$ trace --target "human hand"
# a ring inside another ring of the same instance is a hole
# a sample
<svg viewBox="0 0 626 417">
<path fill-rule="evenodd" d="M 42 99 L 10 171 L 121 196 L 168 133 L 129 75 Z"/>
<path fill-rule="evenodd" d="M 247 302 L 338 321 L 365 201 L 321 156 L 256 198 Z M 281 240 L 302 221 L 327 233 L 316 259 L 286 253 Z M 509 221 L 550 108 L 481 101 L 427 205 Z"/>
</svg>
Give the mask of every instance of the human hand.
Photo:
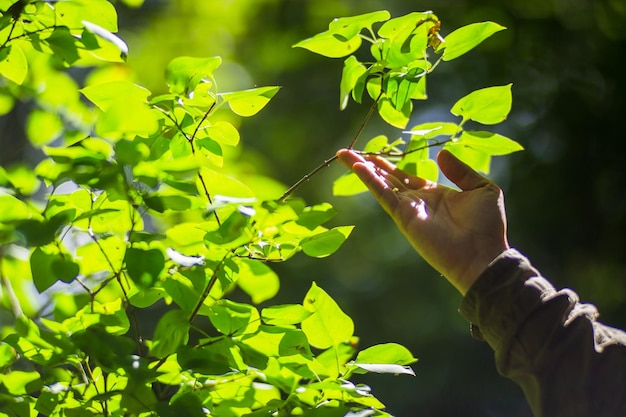
<svg viewBox="0 0 626 417">
<path fill-rule="evenodd" d="M 433 267 L 441 273 L 464 295 L 493 259 L 509 247 L 506 236 L 506 219 L 503 194 L 499 187 L 473 170 L 445 149 L 438 154 L 438 164 L 444 175 L 459 187 L 460 191 L 407 174 L 383 158 L 372 156 L 363 157 L 352 150 L 342 149 L 337 154 L 339 161 L 354 172 L 364 183 L 419 254 Z"/>
</svg>

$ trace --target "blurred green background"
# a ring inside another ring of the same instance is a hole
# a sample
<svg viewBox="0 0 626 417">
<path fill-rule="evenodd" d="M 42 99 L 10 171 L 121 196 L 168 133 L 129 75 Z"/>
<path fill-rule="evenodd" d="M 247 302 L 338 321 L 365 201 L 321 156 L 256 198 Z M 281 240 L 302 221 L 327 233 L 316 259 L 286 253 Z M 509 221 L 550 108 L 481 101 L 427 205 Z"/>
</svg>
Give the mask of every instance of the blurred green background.
<svg viewBox="0 0 626 417">
<path fill-rule="evenodd" d="M 442 64 L 428 80 L 429 101 L 416 103 L 412 125 L 425 121 L 454 120 L 447 110 L 459 98 L 477 88 L 513 83 L 514 103 L 510 118 L 496 129 L 524 145 L 527 151 L 494 160 L 490 176 L 505 190 L 509 220 L 509 239 L 557 286 L 574 288 L 584 300 L 598 304 L 604 323 L 626 328 L 626 164 L 624 128 L 626 117 L 626 3 L 622 0 L 429 0 L 146 0 L 141 8 L 131 9 L 118 2 L 121 34 L 130 46 L 129 63 L 137 82 L 157 93 L 165 90 L 162 73 L 168 61 L 177 56 L 222 56 L 226 63 L 216 72 L 220 91 L 274 84 L 284 87 L 263 112 L 241 124 L 244 157 L 252 170 L 264 172 L 289 186 L 351 140 L 370 106 L 351 103 L 346 111 L 339 112 L 339 85 L 342 63 L 290 46 L 325 29 L 333 18 L 386 9 L 395 17 L 412 11 L 433 10 L 442 21 L 442 35 L 471 22 L 492 20 L 508 28 L 458 60 Z M 345 171 L 335 163 L 300 188 L 297 193 L 311 204 L 328 200 L 339 210 L 335 223 L 357 225 L 353 235 L 338 253 L 321 261 L 300 256 L 275 268 L 283 280 L 277 302 L 300 302 L 313 279 L 331 294 L 354 320 L 362 346 L 395 341 L 408 347 L 420 360 L 414 367 L 417 377 L 368 376 L 362 378 L 395 416 L 531 416 L 521 392 L 513 383 L 497 375 L 488 346 L 469 337 L 468 326 L 457 312 L 461 299 L 454 289 L 415 254 L 388 218 L 367 194 L 349 199 L 331 196 L 331 181 Z M 33 158 L 17 126 L 25 111 L 19 108 L 0 120 L 1 164 Z M 374 117 L 367 127 L 361 145 L 372 136 L 385 132 L 393 139 L 401 134 Z"/>
</svg>

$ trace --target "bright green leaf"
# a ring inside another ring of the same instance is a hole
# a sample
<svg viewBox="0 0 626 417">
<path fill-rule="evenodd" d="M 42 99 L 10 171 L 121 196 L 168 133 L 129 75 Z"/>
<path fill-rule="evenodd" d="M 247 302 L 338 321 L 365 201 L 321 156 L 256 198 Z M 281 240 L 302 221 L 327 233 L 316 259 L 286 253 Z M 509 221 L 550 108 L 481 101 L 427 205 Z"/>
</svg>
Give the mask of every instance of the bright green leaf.
<svg viewBox="0 0 626 417">
<path fill-rule="evenodd" d="M 21 48 L 15 44 L 11 44 L 0 50 L 0 74 L 10 80 L 19 85 L 23 84 L 28 72 L 28 63 L 25 55 Z"/>
<path fill-rule="evenodd" d="M 471 148 L 475 150 L 492 156 L 505 155 L 525 149 L 520 144 L 513 140 L 501 135 L 495 133 L 483 131 L 464 131 L 456 142 L 461 145 Z"/>
<path fill-rule="evenodd" d="M 176 57 L 167 65 L 165 76 L 167 82 L 170 88 L 170 92 L 182 95 L 186 95 L 195 89 L 197 85 L 206 80 L 211 80 L 213 77 L 213 73 L 221 64 L 223 60 L 219 57 L 199 58 L 189 57 Z"/>
<path fill-rule="evenodd" d="M 457 29 L 445 37 L 445 42 L 442 42 L 439 49 L 444 48 L 443 55 L 443 61 L 449 61 L 459 57 L 475 47 L 494 34 L 507 28 L 493 22 L 489 22 L 474 23 Z"/>
<path fill-rule="evenodd" d="M 475 170 L 488 174 L 490 169 L 491 156 L 483 152 L 481 152 L 454 142 L 449 142 L 444 145 L 444 149 L 449 151 L 458 158 Z"/>
<path fill-rule="evenodd" d="M 6 374 L 0 375 L 0 381 L 11 395 L 19 396 L 35 392 L 42 387 L 43 382 L 38 372 L 32 371 L 27 371 L 13 370 Z"/>
<path fill-rule="evenodd" d="M 97 25 L 111 32 L 117 32 L 118 28 L 117 23 L 117 13 L 113 5 L 109 2 L 105 0 L 74 0 L 70 1 L 62 1 L 54 3 L 54 8 L 56 16 L 55 24 L 58 26 L 65 26 L 69 28 L 76 28 L 81 27 L 83 21 L 87 21 Z"/>
<path fill-rule="evenodd" d="M 303 252 L 309 256 L 321 258 L 328 256 L 335 252 L 343 244 L 350 234 L 354 226 L 342 226 L 340 227 L 336 227 L 328 231 L 305 238 L 301 243 Z"/>
<path fill-rule="evenodd" d="M 353 90 L 361 76 L 368 70 L 363 64 L 358 61 L 354 55 L 351 55 L 345 60 L 340 85 L 340 109 L 343 110 L 347 107 L 349 98 Z"/>
<path fill-rule="evenodd" d="M 360 33 L 362 29 L 371 28 L 374 23 L 381 22 L 389 19 L 391 16 L 388 11 L 383 10 L 354 16 L 338 18 L 334 19 L 329 25 L 329 32 L 337 36 L 341 39 L 352 39 Z"/>
<path fill-rule="evenodd" d="M 261 316 L 264 322 L 267 324 L 278 326 L 283 325 L 293 325 L 301 323 L 305 319 L 313 313 L 306 309 L 301 305 L 297 304 L 288 304 L 286 305 L 277 305 L 265 308 L 261 312 Z"/>
<path fill-rule="evenodd" d="M 257 330 L 260 324 L 260 316 L 257 309 L 252 306 L 246 304 L 238 303 L 228 300 L 221 300 L 210 307 L 210 311 L 208 315 L 211 322 L 220 333 L 227 335 L 239 335 L 253 333 Z"/>
<path fill-rule="evenodd" d="M 239 269 L 237 284 L 244 292 L 250 296 L 254 304 L 259 304 L 274 297 L 278 292 L 280 284 L 277 274 L 264 263 L 260 261 L 242 258 L 237 261 Z"/>
<path fill-rule="evenodd" d="M 16 221 L 32 219 L 34 217 L 41 217 L 23 202 L 17 198 L 13 196 L 5 194 L 4 195 L 0 194 L 0 223 L 8 223 Z"/>
<path fill-rule="evenodd" d="M 269 86 L 234 92 L 221 94 L 222 98 L 227 101 L 232 111 L 236 114 L 243 117 L 248 117 L 254 115 L 264 108 L 274 95 L 279 91 L 280 87 L 273 86 Z"/>
<path fill-rule="evenodd" d="M 220 144 L 230 146 L 237 146 L 240 140 L 240 136 L 238 130 L 230 123 L 223 121 L 219 121 L 206 128 L 206 133 L 210 138 L 214 140 Z"/>
<path fill-rule="evenodd" d="M 387 98 L 382 98 L 378 103 L 378 111 L 380 115 L 386 122 L 395 127 L 400 128 L 405 128 L 410 119 L 410 117 L 412 110 L 412 103 L 410 100 L 405 102 L 402 109 L 398 110 L 391 99 Z"/>
<path fill-rule="evenodd" d="M 368 190 L 366 185 L 353 173 L 349 171 L 349 173 L 340 177 L 333 182 L 333 195 L 338 196 L 350 196 L 362 193 Z"/>
<path fill-rule="evenodd" d="M 490 125 L 499 123 L 506 119 L 511 109 L 512 101 L 511 84 L 503 86 L 498 86 L 485 88 L 474 91 L 457 101 L 451 109 L 451 113 L 461 117 L 465 120 L 472 120 L 483 124 Z"/>
<path fill-rule="evenodd" d="M 99 108 L 104 111 L 119 104 L 121 99 L 128 101 L 145 103 L 151 92 L 145 88 L 131 82 L 123 80 L 117 80 L 93 85 L 89 85 L 79 90 L 82 94 Z"/>
<path fill-rule="evenodd" d="M 310 344 L 315 347 L 321 349 L 325 349 L 337 346 L 341 343 L 348 340 L 352 337 L 354 330 L 354 324 L 351 318 L 344 313 L 333 299 L 322 289 L 314 282 L 304 298 L 303 304 L 304 308 L 313 313 L 301 323 L 301 327 L 308 339 Z"/>
<path fill-rule="evenodd" d="M 351 54 L 357 50 L 361 45 L 362 41 L 359 36 L 355 36 L 347 40 L 341 39 L 329 31 L 326 31 L 318 34 L 312 37 L 299 42 L 292 46 L 303 48 L 324 56 L 332 58 L 340 58 Z"/>
<path fill-rule="evenodd" d="M 40 110 L 34 110 L 30 112 L 26 125 L 26 133 L 31 143 L 36 146 L 46 145 L 59 137 L 63 130 L 63 122 L 58 114 Z"/>
<path fill-rule="evenodd" d="M 406 347 L 395 343 L 387 343 L 373 346 L 359 352 L 355 361 L 356 363 L 365 364 L 390 364 L 407 365 L 416 362 L 417 360 Z"/>
</svg>

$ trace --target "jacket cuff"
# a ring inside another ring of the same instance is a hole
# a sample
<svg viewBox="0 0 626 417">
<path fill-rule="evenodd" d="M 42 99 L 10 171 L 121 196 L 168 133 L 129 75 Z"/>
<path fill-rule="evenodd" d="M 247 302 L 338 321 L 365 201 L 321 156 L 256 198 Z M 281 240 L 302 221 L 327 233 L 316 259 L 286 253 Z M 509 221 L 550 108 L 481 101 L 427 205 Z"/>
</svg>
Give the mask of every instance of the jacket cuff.
<svg viewBox="0 0 626 417">
<path fill-rule="evenodd" d="M 553 286 L 546 280 L 542 278 L 537 270 L 533 268 L 528 259 L 515 249 L 509 249 L 500 254 L 487 268 L 468 291 L 463 300 L 460 309 L 461 315 L 472 324 L 472 335 L 485 341 L 496 351 L 501 343 L 511 337 L 516 332 L 533 310 L 537 309 L 545 300 L 554 296 L 556 292 Z"/>
</svg>

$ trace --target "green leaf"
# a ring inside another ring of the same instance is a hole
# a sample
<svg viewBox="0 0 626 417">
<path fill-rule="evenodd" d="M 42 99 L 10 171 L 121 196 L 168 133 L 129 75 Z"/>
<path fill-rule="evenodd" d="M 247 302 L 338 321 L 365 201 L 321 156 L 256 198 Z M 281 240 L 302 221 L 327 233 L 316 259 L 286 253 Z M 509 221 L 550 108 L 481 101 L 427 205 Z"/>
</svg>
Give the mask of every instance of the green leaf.
<svg viewBox="0 0 626 417">
<path fill-rule="evenodd" d="M 498 86 L 485 88 L 474 91 L 457 101 L 451 109 L 451 113 L 461 117 L 465 120 L 472 120 L 486 125 L 490 125 L 499 123 L 506 119 L 511 109 L 512 101 L 511 84 L 503 86 Z"/>
<path fill-rule="evenodd" d="M 206 128 L 206 133 L 209 137 L 217 142 L 222 145 L 233 146 L 237 146 L 240 139 L 240 135 L 238 130 L 230 123 L 223 121 L 219 121 Z"/>
<path fill-rule="evenodd" d="M 300 323 L 312 314 L 312 312 L 306 309 L 301 305 L 297 304 L 288 304 L 286 305 L 277 305 L 265 308 L 261 312 L 261 319 L 267 324 L 276 326 L 287 325 L 294 325 Z"/>
<path fill-rule="evenodd" d="M 307 207 L 300 213 L 296 222 L 298 224 L 305 227 L 310 230 L 313 230 L 326 222 L 336 215 L 336 210 L 328 203 L 324 203 L 308 207 Z"/>
<path fill-rule="evenodd" d="M 351 54 L 357 50 L 361 45 L 362 41 L 359 36 L 355 36 L 349 39 L 345 40 L 329 31 L 325 31 L 305 40 L 299 42 L 292 46 L 303 48 L 324 56 L 332 58 L 340 58 Z"/>
<path fill-rule="evenodd" d="M 116 102 L 107 109 L 98 120 L 96 127 L 96 132 L 101 136 L 116 139 L 135 136 L 148 137 L 157 131 L 159 127 L 160 113 L 150 108 L 144 102 L 133 101 L 126 98 L 119 98 Z"/>
<path fill-rule="evenodd" d="M 356 59 L 355 55 L 351 55 L 345 60 L 340 85 L 340 109 L 343 110 L 347 107 L 349 98 L 360 77 L 367 72 L 366 67 Z"/>
<path fill-rule="evenodd" d="M 150 349 L 150 354 L 158 358 L 162 358 L 174 353 L 181 346 L 187 344 L 189 337 L 189 332 L 190 324 L 188 320 L 188 314 L 181 310 L 170 310 L 163 315 L 159 320 L 156 327 L 153 340 Z"/>
<path fill-rule="evenodd" d="M 232 369 L 236 367 L 235 360 L 233 356 L 234 344 L 230 338 L 220 338 L 212 343 L 206 344 L 201 348 L 182 347 L 177 354 L 178 361 L 183 370 L 190 370 L 195 373 L 199 373 L 207 375 L 222 375 L 232 371 Z M 187 414 L 174 416 L 179 417 L 186 416 Z"/>
<path fill-rule="evenodd" d="M 444 144 L 444 148 L 471 167 L 475 170 L 488 174 L 490 169 L 491 156 L 487 154 L 462 145 L 454 142 Z"/>
<path fill-rule="evenodd" d="M 517 142 L 502 135 L 491 132 L 481 131 L 464 131 L 457 140 L 458 144 L 471 148 L 475 150 L 492 156 L 505 155 L 523 150 L 525 149 Z"/>
<path fill-rule="evenodd" d="M 395 343 L 387 343 L 373 346 L 359 352 L 355 361 L 356 363 L 365 364 L 392 364 L 407 365 L 416 362 L 417 360 L 406 347 Z"/>
<path fill-rule="evenodd" d="M 253 333 L 257 330 L 260 324 L 260 316 L 258 310 L 252 306 L 246 304 L 238 303 L 228 300 L 221 300 L 209 307 L 210 311 L 208 315 L 211 322 L 219 332 L 225 335 L 239 335 Z"/>
<path fill-rule="evenodd" d="M 26 125 L 26 134 L 32 144 L 36 146 L 46 145 L 59 137 L 63 130 L 64 124 L 58 114 L 40 110 L 34 110 L 30 112 Z"/>
<path fill-rule="evenodd" d="M 199 396 L 191 392 L 187 392 L 175 397 L 171 403 L 163 401 L 159 401 L 156 408 L 157 412 L 160 417 L 203 417 L 207 416 L 203 409 L 202 401 Z"/>
<path fill-rule="evenodd" d="M 302 240 L 301 244 L 303 252 L 309 256 L 320 258 L 328 256 L 335 252 L 347 239 L 354 227 L 355 226 L 340 226 L 319 234 L 308 237 Z"/>
<path fill-rule="evenodd" d="M 410 117 L 412 110 L 412 103 L 410 100 L 404 103 L 403 107 L 399 111 L 396 107 L 391 99 L 387 98 L 382 98 L 378 104 L 378 111 L 383 120 L 393 126 L 399 128 L 405 128 L 410 119 Z"/>
<path fill-rule="evenodd" d="M 80 58 L 77 45 L 76 39 L 67 27 L 56 27 L 50 36 L 46 40 L 52 51 L 54 56 L 60 58 L 68 64 L 71 65 Z"/>
<path fill-rule="evenodd" d="M 83 21 L 87 21 L 97 25 L 111 32 L 117 32 L 118 28 L 117 23 L 117 14 L 113 5 L 109 2 L 105 0 L 74 0 L 70 1 L 62 1 L 54 3 L 54 8 L 56 16 L 55 24 L 58 26 L 65 26 L 69 28 L 75 28 L 82 27 Z"/>
<path fill-rule="evenodd" d="M 87 86 L 79 90 L 82 94 L 99 108 L 104 111 L 120 103 L 120 97 L 127 101 L 137 102 L 141 102 L 145 103 L 151 92 L 147 89 L 134 83 L 124 80 L 118 80 Z"/>
<path fill-rule="evenodd" d="M 164 269 L 165 263 L 165 258 L 162 251 L 157 249 L 151 249 L 147 250 L 130 247 L 126 251 L 124 259 L 128 274 L 138 287 L 146 289 L 152 287 L 159 279 L 160 275 Z"/>
<path fill-rule="evenodd" d="M 19 85 L 23 84 L 28 72 L 28 63 L 25 54 L 20 47 L 14 44 L 10 44 L 0 51 L 0 74 L 10 80 Z"/>
<path fill-rule="evenodd" d="M 211 80 L 213 77 L 213 73 L 221 64 L 223 60 L 219 57 L 199 58 L 189 57 L 176 57 L 168 65 L 166 69 L 165 76 L 166 81 L 169 85 L 170 92 L 177 94 L 186 95 L 195 89 L 197 85 L 206 80 Z"/>
<path fill-rule="evenodd" d="M 33 210 L 26 204 L 17 198 L 13 196 L 5 194 L 4 195 L 0 194 L 0 223 L 9 223 L 22 220 L 28 220 L 34 217 L 38 218 L 41 216 Z"/>
<path fill-rule="evenodd" d="M 69 254 L 60 254 L 56 248 L 50 248 L 40 247 L 35 249 L 31 255 L 30 260 L 31 269 L 34 283 L 39 292 L 43 292 L 59 280 L 66 282 L 71 282 L 77 277 L 80 269 L 78 264 L 74 262 Z"/>
<path fill-rule="evenodd" d="M 244 258 L 237 261 L 239 269 L 237 284 L 244 292 L 250 296 L 254 304 L 259 304 L 274 297 L 278 292 L 280 285 L 279 279 L 276 273 L 263 262 Z"/>
<path fill-rule="evenodd" d="M 28 371 L 13 370 L 7 374 L 0 375 L 0 383 L 2 383 L 7 390 L 9 394 L 17 396 L 28 394 L 41 389 L 43 382 L 38 372 Z"/>
<path fill-rule="evenodd" d="M 313 282 L 303 301 L 303 307 L 312 313 L 309 317 L 302 321 L 301 326 L 302 330 L 306 335 L 310 344 L 315 347 L 321 349 L 325 349 L 338 346 L 341 343 L 347 341 L 352 337 L 354 330 L 354 324 L 351 318 L 343 312 L 334 300 L 322 289 Z"/>
<path fill-rule="evenodd" d="M 350 196 L 362 193 L 368 191 L 367 187 L 354 173 L 350 172 L 340 177 L 333 182 L 333 187 L 332 191 L 334 196 Z"/>
<path fill-rule="evenodd" d="M 445 42 L 442 42 L 439 49 L 444 48 L 442 59 L 446 62 L 459 57 L 472 49 L 497 32 L 507 28 L 493 22 L 482 22 L 468 25 L 457 29 L 445 37 Z"/>
<path fill-rule="evenodd" d="M 219 227 L 217 230 L 209 232 L 205 235 L 205 241 L 211 243 L 221 245 L 230 244 L 243 236 L 244 239 L 248 237 L 244 235 L 244 231 L 248 225 L 250 220 L 250 217 L 238 211 L 234 211 Z"/>
<path fill-rule="evenodd" d="M 351 39 L 358 35 L 363 29 L 367 28 L 371 29 L 372 25 L 377 22 L 381 22 L 389 19 L 391 16 L 389 12 L 384 10 L 348 17 L 336 18 L 329 25 L 329 32 L 341 39 Z"/>
<path fill-rule="evenodd" d="M 274 95 L 279 91 L 280 87 L 274 86 L 269 86 L 221 94 L 221 96 L 229 105 L 232 111 L 236 114 L 243 117 L 249 117 L 257 113 L 264 108 Z"/>
</svg>

